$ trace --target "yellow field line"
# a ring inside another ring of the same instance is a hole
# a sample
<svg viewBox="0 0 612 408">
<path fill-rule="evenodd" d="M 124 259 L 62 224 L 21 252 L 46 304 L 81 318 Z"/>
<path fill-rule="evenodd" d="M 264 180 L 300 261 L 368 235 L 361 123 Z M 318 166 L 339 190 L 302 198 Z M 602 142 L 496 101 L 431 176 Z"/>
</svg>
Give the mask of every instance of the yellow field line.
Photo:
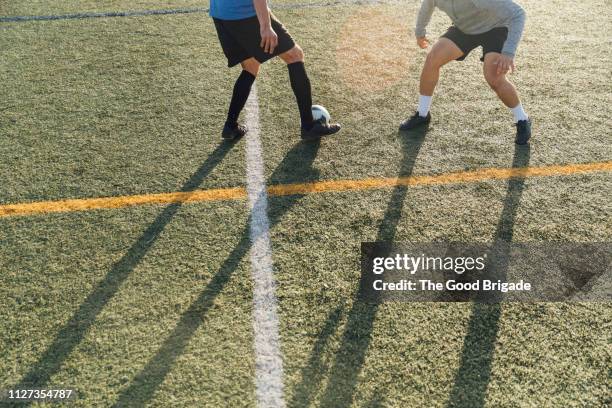
<svg viewBox="0 0 612 408">
<path fill-rule="evenodd" d="M 210 201 L 239 199 L 246 198 L 246 190 L 243 188 L 229 188 L 225 189 L 205 190 L 198 190 L 190 192 L 180 192 L 138 195 L 83 199 L 72 199 L 56 201 L 44 201 L 38 202 L 3 205 L 0 206 L 0 217 L 8 216 L 27 215 L 56 212 L 66 212 L 83 211 L 99 209 L 111 209 L 150 204 L 165 204 Z"/>
<path fill-rule="evenodd" d="M 564 176 L 587 173 L 612 171 L 612 161 L 594 163 L 517 168 L 492 168 L 435 175 L 414 176 L 395 178 L 372 178 L 357 180 L 320 181 L 305 183 L 273 185 L 267 188 L 269 196 L 282 196 L 315 193 L 353 191 L 376 189 L 400 186 L 418 186 L 465 183 L 489 180 L 502 180 L 514 178 L 557 176 Z M 69 212 L 102 209 L 111 209 L 150 204 L 166 204 L 244 199 L 248 196 L 244 187 L 192 191 L 97 198 L 74 199 L 0 205 L 0 217 L 30 215 L 57 212 Z"/>
<path fill-rule="evenodd" d="M 399 186 L 415 186 L 464 183 L 500 179 L 507 179 L 520 177 L 557 176 L 606 171 L 612 171 L 612 162 L 606 162 L 557 166 L 514 168 L 492 168 L 435 175 L 414 176 L 397 178 L 372 178 L 357 180 L 324 181 L 299 184 L 275 185 L 268 188 L 269 194 L 276 196 L 341 191 L 365 190 Z"/>
</svg>

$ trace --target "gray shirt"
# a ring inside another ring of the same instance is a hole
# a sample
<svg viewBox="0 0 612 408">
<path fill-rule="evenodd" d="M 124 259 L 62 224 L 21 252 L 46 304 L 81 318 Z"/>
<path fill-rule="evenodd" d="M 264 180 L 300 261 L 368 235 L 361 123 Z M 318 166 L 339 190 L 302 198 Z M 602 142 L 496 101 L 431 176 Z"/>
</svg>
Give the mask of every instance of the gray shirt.
<svg viewBox="0 0 612 408">
<path fill-rule="evenodd" d="M 439 8 L 447 14 L 458 29 L 467 34 L 480 34 L 499 27 L 508 27 L 508 36 L 501 53 L 514 57 L 522 35 L 526 18 L 526 14 L 522 7 L 512 0 L 423 0 L 417 20 L 415 34 L 419 37 L 424 37 L 426 33 L 426 27 L 430 21 L 435 7 Z"/>
</svg>

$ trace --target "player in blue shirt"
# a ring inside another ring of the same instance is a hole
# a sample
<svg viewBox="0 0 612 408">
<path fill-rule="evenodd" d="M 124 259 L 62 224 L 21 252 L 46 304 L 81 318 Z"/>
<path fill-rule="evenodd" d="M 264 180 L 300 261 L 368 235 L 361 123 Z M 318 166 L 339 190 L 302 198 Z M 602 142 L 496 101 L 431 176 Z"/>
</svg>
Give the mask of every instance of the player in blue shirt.
<svg viewBox="0 0 612 408">
<path fill-rule="evenodd" d="M 239 20 L 251 17 L 256 16 L 256 11 L 253 0 L 210 0 L 210 9 L 209 13 L 212 18 L 223 20 Z"/>
<path fill-rule="evenodd" d="M 245 126 L 238 123 L 238 118 L 248 98 L 252 86 L 256 78 L 261 64 L 277 55 L 287 64 L 291 86 L 296 98 L 301 120 L 301 137 L 306 140 L 314 140 L 340 131 L 340 125 L 327 123 L 323 120 L 313 121 L 311 86 L 304 65 L 304 53 L 284 27 L 272 14 L 266 0 L 211 0 L 209 14 L 213 18 L 221 46 L 228 60 L 229 67 L 240 64 L 243 69 L 235 84 L 226 122 L 222 134 L 224 139 L 233 140 L 244 135 L 248 130 Z"/>
</svg>

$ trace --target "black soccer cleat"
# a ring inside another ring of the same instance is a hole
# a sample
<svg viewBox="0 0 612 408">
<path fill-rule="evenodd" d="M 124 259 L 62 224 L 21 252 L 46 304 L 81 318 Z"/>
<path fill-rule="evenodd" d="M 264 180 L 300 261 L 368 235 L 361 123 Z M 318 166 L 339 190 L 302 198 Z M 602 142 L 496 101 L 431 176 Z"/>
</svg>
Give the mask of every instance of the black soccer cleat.
<svg viewBox="0 0 612 408">
<path fill-rule="evenodd" d="M 405 120 L 401 123 L 399 127 L 400 131 L 406 131 L 414 129 L 421 126 L 429 124 L 431 120 L 431 115 L 429 112 L 426 117 L 420 116 L 418 110 L 413 116 Z"/>
<path fill-rule="evenodd" d="M 315 140 L 319 139 L 323 137 L 337 133 L 341 128 L 341 124 L 332 124 L 326 123 L 323 118 L 313 122 L 312 127 L 309 129 L 301 128 L 301 138 L 306 141 Z"/>
<path fill-rule="evenodd" d="M 515 142 L 518 145 L 527 145 L 531 137 L 531 132 L 532 134 L 531 127 L 532 123 L 530 119 L 522 120 L 516 123 L 517 130 Z"/>
<path fill-rule="evenodd" d="M 222 138 L 225 140 L 232 141 L 242 137 L 248 132 L 248 128 L 244 125 L 239 124 L 232 126 L 225 124 L 222 133 Z"/>
</svg>

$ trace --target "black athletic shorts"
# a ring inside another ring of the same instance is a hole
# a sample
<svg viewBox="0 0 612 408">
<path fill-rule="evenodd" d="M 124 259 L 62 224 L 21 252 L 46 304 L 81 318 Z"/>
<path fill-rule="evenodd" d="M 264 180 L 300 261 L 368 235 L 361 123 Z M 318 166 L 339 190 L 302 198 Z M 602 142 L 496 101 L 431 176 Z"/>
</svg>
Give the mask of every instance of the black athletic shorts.
<svg viewBox="0 0 612 408">
<path fill-rule="evenodd" d="M 485 33 L 474 35 L 470 35 L 463 32 L 455 26 L 451 26 L 448 30 L 442 37 L 452 41 L 463 51 L 464 55 L 456 60 L 458 61 L 462 61 L 467 57 L 470 52 L 479 46 L 482 46 L 483 50 L 481 61 L 484 61 L 484 56 L 488 53 L 492 52 L 501 53 L 502 50 L 508 35 L 508 29 L 504 27 L 495 28 Z"/>
<path fill-rule="evenodd" d="M 295 42 L 284 26 L 271 14 L 271 26 L 278 36 L 278 44 L 271 55 L 266 53 L 260 45 L 261 43 L 260 27 L 257 16 L 239 20 L 226 20 L 214 19 L 215 25 L 222 49 L 228 60 L 228 67 L 231 67 L 249 58 L 254 57 L 260 64 L 291 49 L 295 46 Z"/>
</svg>

